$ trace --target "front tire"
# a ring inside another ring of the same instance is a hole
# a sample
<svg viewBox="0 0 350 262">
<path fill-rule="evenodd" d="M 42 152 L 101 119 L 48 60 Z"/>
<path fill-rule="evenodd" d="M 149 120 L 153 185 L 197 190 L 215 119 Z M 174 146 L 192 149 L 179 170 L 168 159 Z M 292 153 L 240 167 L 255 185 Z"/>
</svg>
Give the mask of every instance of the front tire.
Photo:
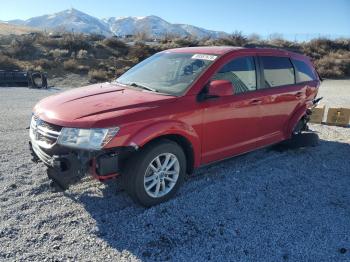
<svg viewBox="0 0 350 262">
<path fill-rule="evenodd" d="M 152 206 L 168 200 L 174 195 L 183 182 L 184 180 L 186 169 L 186 157 L 181 147 L 176 143 L 170 140 L 164 139 L 148 144 L 144 148 L 128 161 L 125 174 L 123 174 L 125 182 L 125 188 L 127 192 L 132 198 L 136 202 L 146 207 Z"/>
</svg>

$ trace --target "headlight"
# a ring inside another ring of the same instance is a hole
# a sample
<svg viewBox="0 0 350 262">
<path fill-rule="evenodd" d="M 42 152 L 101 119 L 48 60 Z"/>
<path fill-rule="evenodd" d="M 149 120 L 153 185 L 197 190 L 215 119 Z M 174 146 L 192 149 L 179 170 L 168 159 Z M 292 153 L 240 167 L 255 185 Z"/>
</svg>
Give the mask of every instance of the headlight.
<svg viewBox="0 0 350 262">
<path fill-rule="evenodd" d="M 89 129 L 67 128 L 62 128 L 60 135 L 58 139 L 58 144 L 82 149 L 99 150 L 111 140 L 119 131 L 119 127 L 115 127 L 113 128 L 101 128 Z"/>
</svg>

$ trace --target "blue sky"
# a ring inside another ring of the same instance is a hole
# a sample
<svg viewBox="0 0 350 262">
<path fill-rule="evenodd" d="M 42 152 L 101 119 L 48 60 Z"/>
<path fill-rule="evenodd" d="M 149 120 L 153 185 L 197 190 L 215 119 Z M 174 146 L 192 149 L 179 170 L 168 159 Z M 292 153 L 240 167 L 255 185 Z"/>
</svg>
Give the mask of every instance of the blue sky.
<svg viewBox="0 0 350 262">
<path fill-rule="evenodd" d="M 281 33 L 285 38 L 294 39 L 322 36 L 335 37 L 350 37 L 350 0 L 279 0 L 206 0 L 176 0 L 172 1 L 160 0 L 109 0 L 61 0 L 57 1 L 49 0 L 7 0 L 1 2 L 0 15 L 0 20 L 23 19 L 56 12 L 73 7 L 94 16 L 101 18 L 115 16 L 134 16 L 157 15 L 172 23 L 186 23 L 214 30 L 220 30 L 230 33 L 237 30 L 246 34 L 257 33 L 263 36 L 267 36 L 274 33 Z"/>
</svg>

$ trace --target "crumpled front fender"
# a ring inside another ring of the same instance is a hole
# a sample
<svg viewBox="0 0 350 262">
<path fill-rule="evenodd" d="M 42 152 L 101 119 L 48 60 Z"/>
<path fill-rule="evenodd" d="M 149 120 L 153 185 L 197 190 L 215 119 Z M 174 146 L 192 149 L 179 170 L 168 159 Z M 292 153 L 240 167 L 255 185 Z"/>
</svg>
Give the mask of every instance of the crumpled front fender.
<svg viewBox="0 0 350 262">
<path fill-rule="evenodd" d="M 199 136 L 196 131 L 190 126 L 182 122 L 178 121 L 163 121 L 145 127 L 140 130 L 130 137 L 125 141 L 124 146 L 133 146 L 134 148 L 138 148 L 143 146 L 149 142 L 155 139 L 163 136 L 172 135 L 177 135 L 185 138 L 192 147 L 194 156 L 194 166 L 197 167 L 200 163 L 200 159 L 201 145 Z"/>
</svg>

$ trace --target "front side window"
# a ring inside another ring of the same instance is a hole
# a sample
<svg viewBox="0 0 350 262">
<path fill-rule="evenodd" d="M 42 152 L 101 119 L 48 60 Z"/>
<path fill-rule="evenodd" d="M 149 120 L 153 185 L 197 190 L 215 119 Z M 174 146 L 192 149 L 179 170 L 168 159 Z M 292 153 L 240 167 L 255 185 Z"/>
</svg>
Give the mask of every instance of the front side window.
<svg viewBox="0 0 350 262">
<path fill-rule="evenodd" d="M 294 68 L 292 64 L 289 59 L 290 58 L 284 57 L 261 56 L 260 59 L 262 63 L 265 81 L 265 85 L 262 87 L 267 88 L 295 84 Z"/>
<path fill-rule="evenodd" d="M 198 54 L 188 53 L 171 53 L 163 52 L 154 55 L 133 67 L 115 81 L 121 84 L 142 87 L 146 87 L 150 90 L 153 90 L 157 92 L 175 95 L 180 95 L 186 91 L 186 90 L 205 69 L 216 59 L 215 55 Z"/>
<path fill-rule="evenodd" d="M 310 67 L 305 62 L 298 60 L 293 60 L 294 65 L 295 65 L 298 76 L 297 82 L 299 83 L 303 82 L 312 81 L 316 79 L 315 75 Z"/>
<path fill-rule="evenodd" d="M 213 80 L 226 80 L 231 81 L 233 85 L 235 90 L 234 89 L 235 94 L 243 93 L 256 90 L 256 72 L 255 65 L 253 57 L 240 57 L 242 58 L 237 58 L 233 60 L 225 65 L 214 75 Z"/>
</svg>

